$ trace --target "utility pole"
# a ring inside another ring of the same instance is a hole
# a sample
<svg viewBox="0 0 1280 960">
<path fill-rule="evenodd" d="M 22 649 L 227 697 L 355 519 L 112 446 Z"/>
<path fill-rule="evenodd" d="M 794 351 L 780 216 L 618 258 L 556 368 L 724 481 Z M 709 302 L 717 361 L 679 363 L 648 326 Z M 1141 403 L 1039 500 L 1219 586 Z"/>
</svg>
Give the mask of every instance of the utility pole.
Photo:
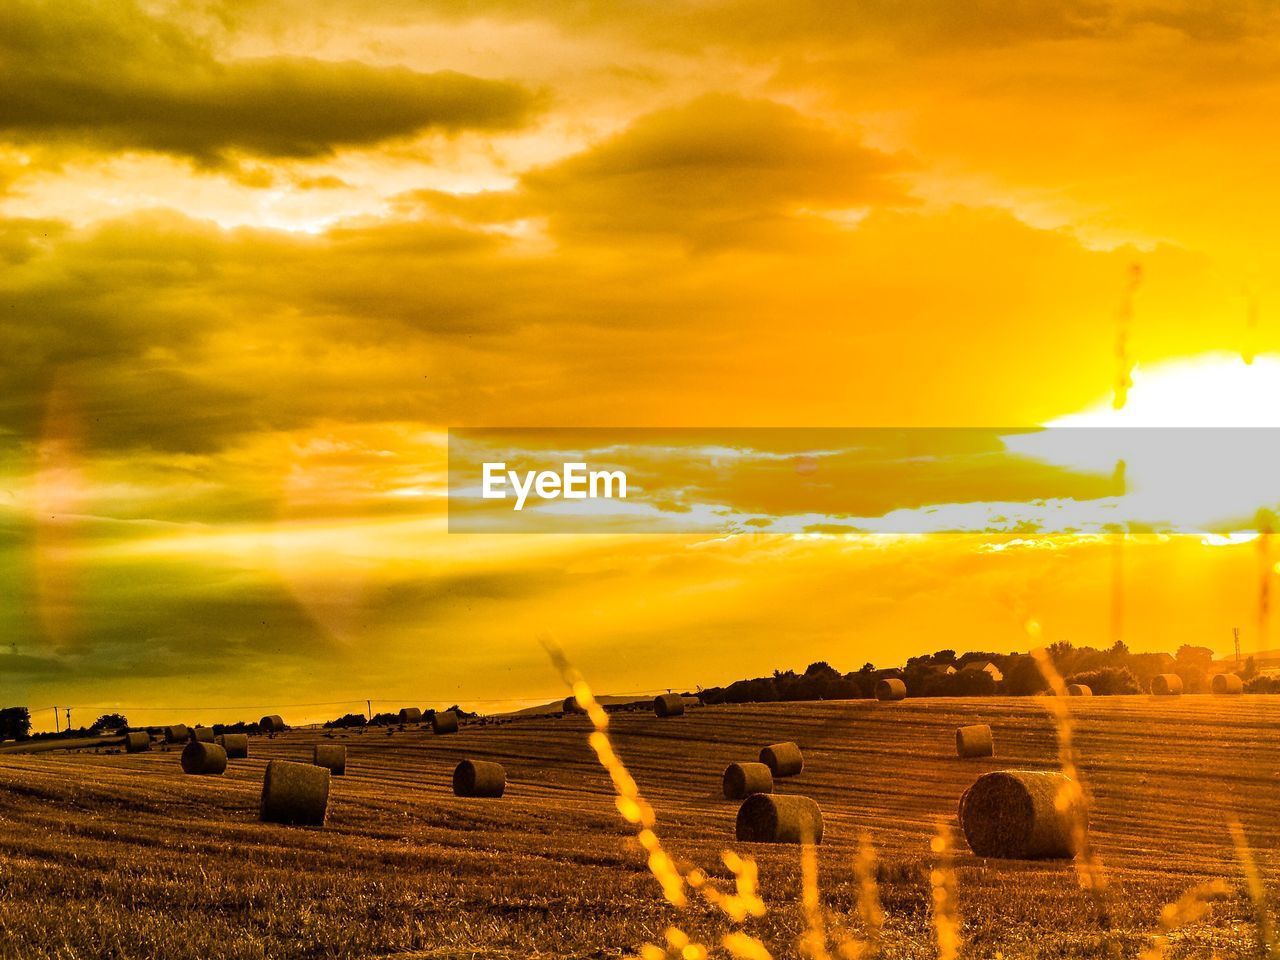
<svg viewBox="0 0 1280 960">
<path fill-rule="evenodd" d="M 1237 627 L 1233 627 L 1233 636 L 1234 640 L 1235 658 L 1238 665 L 1241 661 L 1241 650 L 1239 628 Z"/>
<path fill-rule="evenodd" d="M 371 700 L 366 700 L 367 708 L 367 718 L 370 722 L 372 719 Z"/>
<path fill-rule="evenodd" d="M 69 732 L 71 728 L 71 712 L 72 708 L 68 707 L 66 709 L 66 727 Z"/>
<path fill-rule="evenodd" d="M 59 733 L 61 729 L 59 724 L 58 706 L 52 707 L 55 720 L 55 731 Z"/>
</svg>

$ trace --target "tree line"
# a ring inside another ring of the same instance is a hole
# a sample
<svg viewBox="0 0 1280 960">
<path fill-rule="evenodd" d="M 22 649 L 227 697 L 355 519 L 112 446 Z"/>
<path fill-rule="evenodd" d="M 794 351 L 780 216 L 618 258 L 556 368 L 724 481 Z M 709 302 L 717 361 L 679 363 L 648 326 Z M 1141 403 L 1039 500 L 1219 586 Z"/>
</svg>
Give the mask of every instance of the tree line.
<svg viewBox="0 0 1280 960">
<path fill-rule="evenodd" d="M 877 681 L 892 677 L 905 681 L 910 696 L 1024 696 L 1048 693 L 1049 687 L 1035 658 L 1026 653 L 964 652 L 945 649 L 909 658 L 903 667 L 878 668 L 869 662 L 856 672 L 841 673 L 824 660 L 812 663 L 802 672 L 777 670 L 770 676 L 741 680 L 698 692 L 705 704 L 872 698 Z M 1176 673 L 1183 681 L 1185 693 L 1208 692 L 1214 670 L 1214 652 L 1205 646 L 1183 645 L 1174 653 L 1133 653 L 1122 641 L 1103 649 L 1057 641 L 1046 649 L 1052 662 L 1066 682 L 1088 685 L 1096 696 L 1149 693 L 1152 678 L 1159 674 Z M 1260 676 L 1252 657 L 1230 670 L 1243 678 L 1246 692 L 1280 693 L 1280 678 Z"/>
</svg>

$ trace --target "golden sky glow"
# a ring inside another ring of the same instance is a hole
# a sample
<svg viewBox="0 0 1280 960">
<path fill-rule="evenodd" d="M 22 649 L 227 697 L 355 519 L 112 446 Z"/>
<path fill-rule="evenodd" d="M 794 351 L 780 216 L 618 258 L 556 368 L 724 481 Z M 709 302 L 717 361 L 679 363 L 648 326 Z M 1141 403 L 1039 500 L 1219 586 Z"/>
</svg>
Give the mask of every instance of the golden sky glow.
<svg viewBox="0 0 1280 960">
<path fill-rule="evenodd" d="M 958 4 L 385 2 L 338 0 L 5 0 L 0 10 L 0 701 L 129 706 L 134 721 L 165 720 L 168 706 L 273 706 L 376 697 L 428 704 L 558 696 L 558 681 L 533 637 L 552 631 L 602 692 L 714 683 L 824 658 L 847 670 L 940 648 L 1023 649 L 1022 623 L 1033 614 L 1051 638 L 1107 644 L 1111 548 L 1095 538 L 472 536 L 444 530 L 448 426 L 1027 426 L 1051 422 L 1272 425 L 1277 407 L 1279 179 L 1273 174 L 1280 13 L 1267 4 L 1126 3 Z M 1227 651 L 1233 624 L 1256 636 L 1257 545 L 1207 546 L 1198 538 L 1150 537 L 1128 548 L 1126 640 L 1137 650 L 1197 642 Z M 1108 410 L 1117 373 L 1116 330 L 1128 303 L 1134 386 L 1119 422 Z M 229 708 L 183 713 L 207 721 L 259 715 Z M 328 705 L 284 711 L 299 720 L 338 713 Z"/>
</svg>

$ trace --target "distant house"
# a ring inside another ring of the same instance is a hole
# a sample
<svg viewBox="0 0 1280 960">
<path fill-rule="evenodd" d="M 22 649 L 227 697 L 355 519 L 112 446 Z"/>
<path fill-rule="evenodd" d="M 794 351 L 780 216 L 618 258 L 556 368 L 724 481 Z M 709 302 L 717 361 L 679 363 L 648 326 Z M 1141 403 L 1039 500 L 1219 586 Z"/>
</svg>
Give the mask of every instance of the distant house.
<svg viewBox="0 0 1280 960">
<path fill-rule="evenodd" d="M 953 675 L 957 672 L 955 667 L 950 664 L 927 664 L 922 668 L 925 673 L 931 676 L 948 676 Z"/>
<path fill-rule="evenodd" d="M 963 666 L 960 672 L 967 673 L 983 672 L 988 674 L 994 682 L 998 683 L 1002 681 L 1004 676 L 1001 670 L 991 661 L 971 661 Z"/>
</svg>

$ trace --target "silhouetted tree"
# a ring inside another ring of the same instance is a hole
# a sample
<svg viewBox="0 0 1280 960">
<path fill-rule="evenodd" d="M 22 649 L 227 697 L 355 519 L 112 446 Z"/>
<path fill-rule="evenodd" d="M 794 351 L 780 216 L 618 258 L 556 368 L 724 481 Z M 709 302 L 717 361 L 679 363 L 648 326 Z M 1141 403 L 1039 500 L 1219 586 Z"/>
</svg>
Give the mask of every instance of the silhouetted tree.
<svg viewBox="0 0 1280 960">
<path fill-rule="evenodd" d="M 1082 684 L 1088 686 L 1095 695 L 1115 695 L 1136 694 L 1141 692 L 1141 685 L 1130 669 L 1122 667 L 1108 667 L 1102 669 L 1074 674 L 1065 679 L 1068 684 Z"/>
<path fill-rule="evenodd" d="M 100 733 L 108 731 L 112 732 L 127 728 L 129 724 L 127 718 L 123 715 L 119 713 L 108 713 L 100 716 L 89 728 L 91 732 Z"/>
<path fill-rule="evenodd" d="M 809 665 L 805 670 L 804 677 L 823 680 L 836 679 L 840 677 L 839 673 L 825 661 L 817 661 Z"/>
<path fill-rule="evenodd" d="M 1182 679 L 1184 686 L 1184 691 L 1188 693 L 1199 693 L 1206 692 L 1209 686 L 1208 676 L 1205 668 L 1198 663 L 1180 661 L 1175 665 L 1174 672 Z"/>
<path fill-rule="evenodd" d="M 997 685 L 995 680 L 987 673 L 983 671 L 960 671 L 943 679 L 942 683 L 949 692 L 942 695 L 964 696 L 991 696 L 996 693 Z"/>
<path fill-rule="evenodd" d="M 31 724 L 29 710 L 25 707 L 10 707 L 0 709 L 0 740 L 11 739 L 21 740 L 29 737 Z"/>
<path fill-rule="evenodd" d="M 1178 648 L 1175 658 L 1179 664 L 1184 664 L 1190 667 L 1196 667 L 1206 671 L 1211 667 L 1214 655 L 1212 650 L 1208 647 L 1188 645 L 1184 644 Z"/>
<path fill-rule="evenodd" d="M 1015 696 L 1026 696 L 1042 694 L 1048 690 L 1048 686 L 1037 663 L 1033 657 L 1023 657 L 1013 665 L 1009 672 L 1005 675 L 1004 686 L 1004 693 Z"/>
</svg>

